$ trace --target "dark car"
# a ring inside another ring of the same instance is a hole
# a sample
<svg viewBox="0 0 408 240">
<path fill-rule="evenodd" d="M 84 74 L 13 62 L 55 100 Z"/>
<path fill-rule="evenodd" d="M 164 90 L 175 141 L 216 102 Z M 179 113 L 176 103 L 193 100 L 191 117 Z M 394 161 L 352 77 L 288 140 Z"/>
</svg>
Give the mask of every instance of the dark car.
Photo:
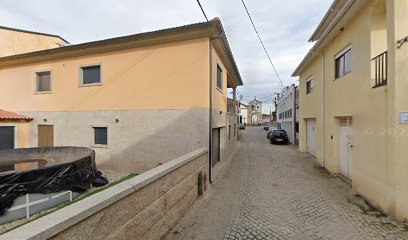
<svg viewBox="0 0 408 240">
<path fill-rule="evenodd" d="M 271 131 L 270 136 L 270 143 L 281 143 L 288 144 L 289 142 L 288 136 L 285 130 L 279 129 L 275 129 Z"/>
<path fill-rule="evenodd" d="M 265 123 L 263 127 L 264 130 L 267 131 L 269 130 L 269 124 L 267 123 Z"/>
<path fill-rule="evenodd" d="M 240 123 L 239 128 L 240 130 L 244 130 L 246 127 L 244 123 Z"/>
</svg>

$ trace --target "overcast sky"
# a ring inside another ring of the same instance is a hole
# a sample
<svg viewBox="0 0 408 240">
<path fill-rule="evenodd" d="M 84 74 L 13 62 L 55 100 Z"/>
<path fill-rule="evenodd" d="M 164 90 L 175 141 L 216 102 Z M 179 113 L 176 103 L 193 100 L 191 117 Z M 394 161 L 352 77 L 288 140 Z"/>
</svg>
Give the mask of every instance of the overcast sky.
<svg viewBox="0 0 408 240">
<path fill-rule="evenodd" d="M 75 0 L 0 0 L 0 25 L 28 30 L 58 34 L 73 44 L 138 33 L 205 21 L 196 0 L 95 0 L 89 1 Z M 297 83 L 296 79 L 289 77 L 293 71 L 312 45 L 308 39 L 330 5 L 333 0 L 245 0 L 246 4 L 270 55 L 285 85 Z M 216 16 L 220 17 L 225 29 L 236 61 L 245 85 L 238 90 L 244 97 L 244 102 L 255 96 L 261 100 L 265 100 L 264 112 L 269 112 L 270 98 L 263 99 L 271 95 L 278 90 L 278 80 L 260 44 L 242 5 L 241 0 L 200 0 L 207 15 L 210 19 Z"/>
</svg>

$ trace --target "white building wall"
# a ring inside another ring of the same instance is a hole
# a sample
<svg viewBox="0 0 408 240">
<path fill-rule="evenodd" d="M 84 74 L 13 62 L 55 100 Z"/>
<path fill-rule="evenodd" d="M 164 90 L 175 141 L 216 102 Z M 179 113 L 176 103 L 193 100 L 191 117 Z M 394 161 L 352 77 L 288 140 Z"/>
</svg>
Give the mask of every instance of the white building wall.
<svg viewBox="0 0 408 240">
<path fill-rule="evenodd" d="M 294 145 L 297 141 L 295 140 L 296 136 L 295 131 L 296 124 L 296 120 L 295 118 L 297 113 L 296 104 L 296 87 L 294 84 L 284 88 L 281 94 L 277 100 L 277 118 L 278 126 L 283 129 L 288 133 L 289 141 Z"/>
</svg>

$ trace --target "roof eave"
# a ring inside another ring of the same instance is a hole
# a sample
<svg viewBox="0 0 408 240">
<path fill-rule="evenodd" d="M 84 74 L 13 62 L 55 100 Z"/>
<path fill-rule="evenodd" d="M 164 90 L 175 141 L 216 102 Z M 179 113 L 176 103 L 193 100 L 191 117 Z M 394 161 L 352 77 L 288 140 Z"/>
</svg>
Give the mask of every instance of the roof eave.
<svg viewBox="0 0 408 240">
<path fill-rule="evenodd" d="M 322 29 L 324 31 L 323 27 L 326 23 L 329 17 L 333 12 L 333 10 L 335 7 L 340 1 L 341 0 L 334 0 L 332 4 L 331 4 L 329 8 L 320 22 L 310 37 L 308 41 L 311 42 L 317 41 L 319 37 L 318 34 L 321 33 Z"/>
<path fill-rule="evenodd" d="M 354 5 L 355 7 L 356 0 L 349 0 L 342 8 L 325 30 L 321 35 L 319 39 L 316 43 L 303 59 L 301 62 L 292 74 L 291 76 L 294 77 L 299 76 L 300 74 L 304 69 L 304 68 L 308 66 L 314 58 L 312 57 L 318 55 L 321 48 L 326 46 L 328 37 L 333 33 L 332 29 L 333 30 L 349 11 Z M 360 6 L 364 5 L 362 0 L 359 2 Z"/>
<path fill-rule="evenodd" d="M 69 44 L 69 42 L 65 39 L 58 35 L 45 33 L 33 31 L 31 31 L 20 29 L 8 27 L 2 26 L 0 26 L 0 29 L 8 30 L 13 31 L 25 33 L 39 35 L 50 37 L 58 38 L 65 42 L 65 43 Z"/>
</svg>

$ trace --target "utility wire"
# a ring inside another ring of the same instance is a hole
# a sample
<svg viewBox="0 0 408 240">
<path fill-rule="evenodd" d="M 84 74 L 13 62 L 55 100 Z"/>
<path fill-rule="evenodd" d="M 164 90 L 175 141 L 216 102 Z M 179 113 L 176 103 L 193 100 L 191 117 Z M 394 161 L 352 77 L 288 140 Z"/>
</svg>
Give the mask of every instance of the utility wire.
<svg viewBox="0 0 408 240">
<path fill-rule="evenodd" d="M 244 1 L 245 0 L 241 0 L 244 7 L 248 16 L 255 31 L 262 46 L 266 54 L 268 59 L 271 64 L 278 79 L 281 85 L 283 85 L 282 81 L 277 71 L 265 46 L 255 25 L 249 12 Z"/>
<path fill-rule="evenodd" d="M 203 8 L 199 0 L 197 0 L 197 2 L 206 20 L 209 21 Z"/>
</svg>

